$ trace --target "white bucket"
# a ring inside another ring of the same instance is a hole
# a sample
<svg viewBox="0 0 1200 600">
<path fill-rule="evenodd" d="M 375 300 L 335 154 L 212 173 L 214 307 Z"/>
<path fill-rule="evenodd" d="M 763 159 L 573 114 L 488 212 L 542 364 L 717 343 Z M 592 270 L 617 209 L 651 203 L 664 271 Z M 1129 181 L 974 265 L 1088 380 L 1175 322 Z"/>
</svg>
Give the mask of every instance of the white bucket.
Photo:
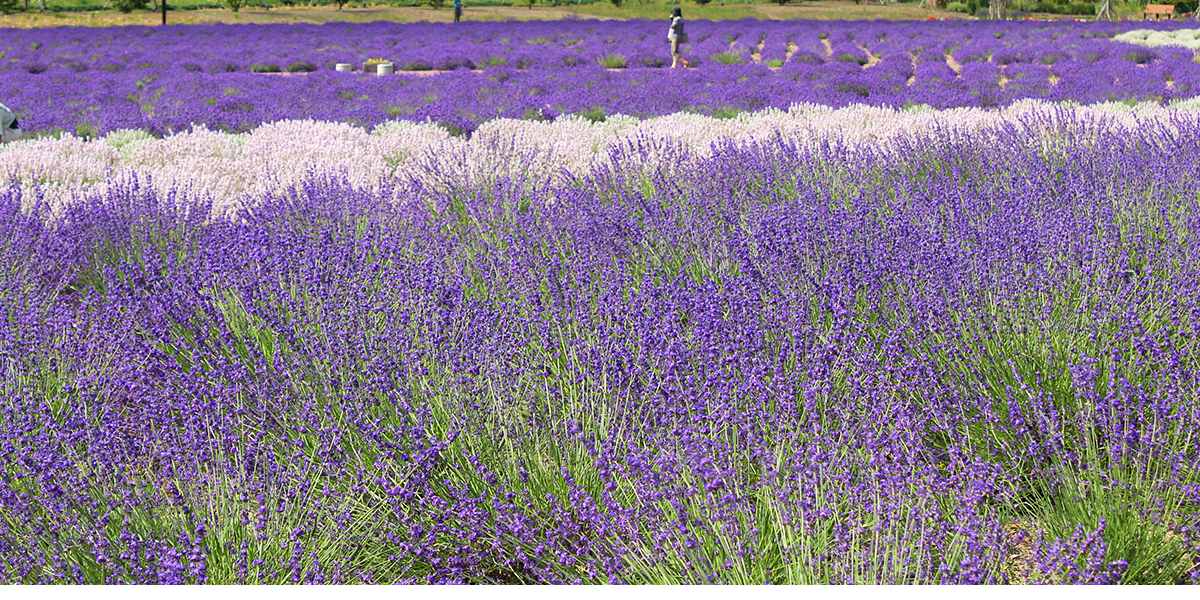
<svg viewBox="0 0 1200 600">
<path fill-rule="evenodd" d="M 395 68 L 393 63 L 381 63 L 377 65 L 377 75 L 389 75 L 394 74 L 394 68 Z"/>
<path fill-rule="evenodd" d="M 351 64 L 347 63 L 338 63 L 334 66 L 337 72 L 351 72 L 353 68 Z"/>
</svg>

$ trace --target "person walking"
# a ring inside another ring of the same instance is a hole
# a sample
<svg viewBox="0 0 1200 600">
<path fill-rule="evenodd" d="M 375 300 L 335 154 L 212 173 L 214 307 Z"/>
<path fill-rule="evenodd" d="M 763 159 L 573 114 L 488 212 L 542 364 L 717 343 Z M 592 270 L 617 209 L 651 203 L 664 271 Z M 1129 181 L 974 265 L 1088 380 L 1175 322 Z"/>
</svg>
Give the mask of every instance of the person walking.
<svg viewBox="0 0 1200 600">
<path fill-rule="evenodd" d="M 460 22 L 461 17 L 463 8 L 462 0 L 454 0 L 453 4 L 454 12 L 454 22 L 456 23 Z"/>
<path fill-rule="evenodd" d="M 4 104 L 0 104 L 0 143 L 6 143 L 12 141 L 20 140 L 23 136 L 15 114 Z"/>
<path fill-rule="evenodd" d="M 671 23 L 667 38 L 670 43 L 672 60 L 671 69 L 676 68 L 678 63 L 682 63 L 685 68 L 690 66 L 690 62 L 680 56 L 680 45 L 688 42 L 687 35 L 684 30 L 684 24 L 681 12 L 681 8 L 676 7 L 672 9 L 671 18 Z"/>
</svg>

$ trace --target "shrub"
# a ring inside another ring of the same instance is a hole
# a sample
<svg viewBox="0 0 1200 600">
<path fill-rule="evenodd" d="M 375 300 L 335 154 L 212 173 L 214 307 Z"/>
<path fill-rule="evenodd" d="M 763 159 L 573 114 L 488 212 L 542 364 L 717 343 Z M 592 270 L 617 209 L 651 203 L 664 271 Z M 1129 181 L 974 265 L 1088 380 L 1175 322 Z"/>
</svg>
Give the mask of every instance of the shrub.
<svg viewBox="0 0 1200 600">
<path fill-rule="evenodd" d="M 708 4 L 711 0 L 694 0 L 696 4 L 703 6 Z"/>
<path fill-rule="evenodd" d="M 592 123 L 603 122 L 606 120 L 606 114 L 603 108 L 599 107 L 593 107 L 579 113 L 577 114 Z"/>
<path fill-rule="evenodd" d="M 1128 52 L 1122 57 L 1125 60 L 1133 62 L 1137 64 L 1145 64 L 1154 59 L 1155 55 L 1152 51 L 1142 49 Z"/>
<path fill-rule="evenodd" d="M 967 9 L 968 7 L 967 13 L 973 15 L 979 10 L 979 3 L 975 0 L 969 0 L 967 3 Z"/>
<path fill-rule="evenodd" d="M 1036 12 L 1055 14 L 1059 13 L 1060 10 L 1058 6 L 1051 2 L 1045 0 L 1041 0 L 1035 6 Z"/>
<path fill-rule="evenodd" d="M 713 59 L 722 64 L 728 65 L 733 64 L 741 64 L 745 62 L 740 53 L 731 51 L 717 53 L 711 56 Z"/>
<path fill-rule="evenodd" d="M 242 5 L 242 0 L 225 0 L 225 3 L 232 12 L 237 13 Z"/>
<path fill-rule="evenodd" d="M 952 2 L 945 5 L 945 10 L 952 12 L 957 12 L 966 13 L 970 12 L 968 4 L 960 2 Z"/>
<path fill-rule="evenodd" d="M 251 72 L 258 73 L 277 73 L 281 72 L 281 68 L 277 64 L 271 63 L 267 64 L 259 63 L 255 63 L 250 67 Z"/>
<path fill-rule="evenodd" d="M 18 12 L 20 12 L 21 8 L 18 0 L 0 0 L 0 14 L 9 15 Z"/>
<path fill-rule="evenodd" d="M 445 6 L 445 0 L 428 0 L 429 5 L 436 10 L 441 8 Z"/>
<path fill-rule="evenodd" d="M 627 67 L 627 60 L 625 56 L 617 54 L 608 54 L 601 59 L 600 63 L 604 68 L 611 69 L 622 69 Z"/>
<path fill-rule="evenodd" d="M 1063 10 L 1064 14 L 1081 15 L 1094 15 L 1096 12 L 1096 8 L 1094 3 L 1084 2 L 1072 2 L 1067 4 Z"/>
<path fill-rule="evenodd" d="M 289 64 L 285 71 L 291 73 L 300 72 L 312 72 L 317 70 L 317 67 L 311 63 L 306 61 L 300 61 Z"/>
<path fill-rule="evenodd" d="M 146 8 L 147 0 L 117 0 L 114 4 L 119 12 L 128 14 L 135 10 L 141 10 Z"/>
</svg>

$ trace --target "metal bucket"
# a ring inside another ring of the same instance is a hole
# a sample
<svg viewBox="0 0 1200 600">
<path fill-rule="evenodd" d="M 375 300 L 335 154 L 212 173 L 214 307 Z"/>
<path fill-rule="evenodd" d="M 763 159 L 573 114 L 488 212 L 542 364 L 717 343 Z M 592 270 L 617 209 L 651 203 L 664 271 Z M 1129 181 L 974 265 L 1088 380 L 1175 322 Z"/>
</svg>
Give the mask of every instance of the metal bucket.
<svg viewBox="0 0 1200 600">
<path fill-rule="evenodd" d="M 377 75 L 389 75 L 394 74 L 395 67 L 393 63 L 381 63 L 377 65 Z"/>
<path fill-rule="evenodd" d="M 334 66 L 337 72 L 350 72 L 353 70 L 353 66 L 348 63 L 338 63 Z"/>
</svg>

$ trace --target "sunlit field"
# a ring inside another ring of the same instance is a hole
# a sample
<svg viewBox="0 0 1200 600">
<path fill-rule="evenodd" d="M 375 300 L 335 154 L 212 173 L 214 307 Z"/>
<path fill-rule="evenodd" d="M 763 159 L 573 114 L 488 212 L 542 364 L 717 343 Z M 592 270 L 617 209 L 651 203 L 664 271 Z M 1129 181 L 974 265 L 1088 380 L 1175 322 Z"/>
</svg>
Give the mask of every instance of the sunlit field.
<svg viewBox="0 0 1200 600">
<path fill-rule="evenodd" d="M 689 68 L 670 69 L 666 19 L 617 21 L 322 24 L 10 29 L 0 39 L 1 101 L 15 111 L 25 137 L 0 148 L 0 583 L 298 583 L 1173 584 L 1200 583 L 1200 418 L 1197 343 L 1200 332 L 1200 66 L 1187 23 L 687 20 Z"/>
</svg>

